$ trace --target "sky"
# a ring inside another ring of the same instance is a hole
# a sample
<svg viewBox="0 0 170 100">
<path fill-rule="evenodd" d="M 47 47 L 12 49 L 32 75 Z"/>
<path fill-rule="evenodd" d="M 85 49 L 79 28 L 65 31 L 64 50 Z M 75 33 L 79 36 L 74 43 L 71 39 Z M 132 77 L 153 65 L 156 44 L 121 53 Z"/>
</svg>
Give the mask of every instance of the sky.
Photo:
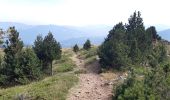
<svg viewBox="0 0 170 100">
<path fill-rule="evenodd" d="M 76 26 L 95 25 L 101 24 L 106 25 L 114 25 L 119 22 L 121 21 L 125 23 L 127 23 L 128 18 L 132 15 L 134 11 L 140 11 L 145 24 L 150 25 L 161 25 L 170 26 L 170 5 L 169 7 L 170 1 L 168 0 L 0 0 L 0 22 L 19 22 L 27 24 L 35 25 L 42 24 L 68 25 Z"/>
</svg>

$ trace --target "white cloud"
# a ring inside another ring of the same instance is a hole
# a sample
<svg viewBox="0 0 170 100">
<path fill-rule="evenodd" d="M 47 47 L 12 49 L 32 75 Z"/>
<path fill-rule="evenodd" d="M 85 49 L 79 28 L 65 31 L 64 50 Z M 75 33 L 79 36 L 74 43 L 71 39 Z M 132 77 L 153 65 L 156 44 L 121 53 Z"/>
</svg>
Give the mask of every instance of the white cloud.
<svg viewBox="0 0 170 100">
<path fill-rule="evenodd" d="M 65 0 L 58 2 L 54 0 L 43 2 L 43 4 L 41 0 L 36 1 L 32 0 L 29 2 L 24 2 L 20 0 L 7 0 L 9 1 L 0 0 L 0 21 L 7 21 L 22 22 L 30 24 L 49 24 L 70 25 L 81 25 L 102 24 L 111 24 L 113 25 L 120 21 L 127 22 L 127 20 L 132 13 L 136 10 L 137 10 L 141 11 L 143 19 L 146 24 L 159 24 L 170 25 L 170 15 L 168 10 L 170 9 L 169 2 L 168 0 Z M 13 2 L 16 1 L 18 2 Z"/>
</svg>

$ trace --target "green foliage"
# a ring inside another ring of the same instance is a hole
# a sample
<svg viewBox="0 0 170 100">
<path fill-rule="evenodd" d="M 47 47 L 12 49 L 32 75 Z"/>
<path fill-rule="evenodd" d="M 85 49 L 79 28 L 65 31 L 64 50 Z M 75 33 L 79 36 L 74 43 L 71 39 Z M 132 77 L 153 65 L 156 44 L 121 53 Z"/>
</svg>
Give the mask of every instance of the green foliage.
<svg viewBox="0 0 170 100">
<path fill-rule="evenodd" d="M 85 62 L 85 65 L 88 65 L 94 63 L 96 60 L 97 62 L 97 53 L 98 47 L 91 47 L 91 49 L 87 50 L 82 50 L 84 49 L 80 50 L 79 55 L 79 56 L 82 60 L 83 58 Z"/>
<path fill-rule="evenodd" d="M 96 56 L 92 56 L 92 57 L 86 59 L 85 61 L 85 65 L 88 65 L 94 63 L 96 60 L 97 62 Z"/>
<path fill-rule="evenodd" d="M 91 49 L 87 51 L 88 50 L 82 50 L 84 49 L 80 50 L 80 57 L 84 59 L 91 58 L 89 57 L 97 56 L 98 47 L 92 47 Z"/>
<path fill-rule="evenodd" d="M 0 100 L 21 100 L 19 99 L 22 95 L 23 98 L 27 100 L 27 99 L 32 100 L 65 100 L 67 98 L 67 94 L 68 94 L 70 88 L 74 86 L 78 81 L 78 76 L 77 78 L 74 74 L 70 74 L 71 73 L 67 74 L 61 74 L 53 75 L 52 77 L 48 77 L 43 80 L 35 82 L 30 83 L 30 84 L 19 86 L 12 87 L 5 89 L 0 89 Z"/>
<path fill-rule="evenodd" d="M 91 48 L 91 43 L 89 39 L 84 43 L 83 48 L 83 49 L 88 50 Z"/>
<path fill-rule="evenodd" d="M 60 43 L 57 42 L 53 36 L 51 32 L 49 32 L 47 36 L 46 35 L 43 42 L 44 48 L 44 57 L 45 55 L 44 59 L 46 60 L 44 60 L 48 66 L 49 62 L 50 64 L 51 69 L 50 67 L 51 70 L 50 73 L 52 76 L 52 61 L 55 59 L 60 59 L 61 57 L 61 48 Z"/>
<path fill-rule="evenodd" d="M 41 73 L 40 69 L 40 65 L 39 60 L 34 52 L 31 48 L 27 48 L 23 50 L 22 51 L 19 57 L 19 65 L 21 70 L 20 71 L 20 76 L 22 76 L 30 80 L 37 79 L 39 78 Z"/>
<path fill-rule="evenodd" d="M 34 47 L 33 47 L 35 52 L 37 56 L 41 61 L 42 67 L 42 69 L 45 73 L 53 75 L 52 74 L 52 64 L 53 60 L 56 60 L 61 58 L 61 47 L 60 43 L 56 41 L 51 32 L 49 32 L 47 36 L 46 35 L 44 39 L 43 40 L 42 36 L 37 36 L 37 38 L 34 43 Z"/>
<path fill-rule="evenodd" d="M 48 61 L 49 59 L 50 62 L 54 60 L 55 59 L 60 59 L 61 57 L 61 47 L 60 43 L 56 41 L 51 32 L 49 32 L 47 36 L 46 35 L 43 42 L 44 48 L 44 53 L 46 61 Z"/>
<path fill-rule="evenodd" d="M 7 81 L 3 81 L 1 84 L 1 85 L 10 84 L 16 83 L 20 77 L 19 71 L 21 70 L 19 64 L 19 59 L 18 59 L 20 55 L 21 51 L 23 47 L 23 43 L 24 42 L 20 41 L 19 37 L 19 33 L 15 30 L 15 27 L 10 27 L 9 30 L 10 34 L 9 36 L 9 40 L 6 41 L 5 49 L 4 50 L 5 54 L 4 56 L 3 67 L 1 73 L 2 76 L 5 76 L 3 77 L 7 79 L 3 79 Z"/>
<path fill-rule="evenodd" d="M 54 73 L 63 72 L 65 72 L 72 71 L 74 67 L 76 67 L 75 63 L 74 63 L 70 57 L 72 56 L 70 52 L 74 53 L 70 50 L 69 52 L 69 50 L 64 52 L 63 53 L 61 59 L 57 60 L 56 60 L 54 64 L 56 64 L 53 69 L 54 71 Z"/>
<path fill-rule="evenodd" d="M 0 27 L 0 44 L 1 46 L 4 42 L 4 36 L 3 35 L 7 33 L 2 29 Z"/>
<path fill-rule="evenodd" d="M 130 78 L 131 79 L 126 80 L 128 81 L 126 82 L 121 86 L 117 88 L 116 95 L 116 97 L 117 95 L 116 100 L 144 100 L 145 99 L 144 94 L 143 90 L 144 92 L 144 90 L 142 82 L 138 80 L 134 80 Z"/>
<path fill-rule="evenodd" d="M 120 23 L 114 26 L 114 27 L 109 33 L 108 37 L 103 44 L 99 47 L 99 51 L 98 54 L 100 59 L 100 63 L 101 63 L 103 67 L 109 68 L 110 67 L 118 69 L 121 69 L 122 66 L 128 66 L 128 64 L 130 61 L 130 59 L 128 57 L 129 48 L 128 47 L 124 42 L 125 37 L 126 33 L 125 32 L 125 28 L 122 23 Z"/>
<path fill-rule="evenodd" d="M 159 44 L 160 42 L 159 40 L 161 39 L 157 33 L 155 27 L 152 26 L 145 30 L 145 28 L 143 24 L 143 20 L 141 17 L 141 16 L 140 12 L 134 12 L 134 13 L 128 20 L 128 24 L 124 25 L 121 23 L 116 24 L 110 32 L 109 30 L 109 33 L 107 37 L 103 43 L 99 48 L 98 53 L 100 60 L 100 62 L 104 68 L 110 68 L 123 69 L 129 66 L 130 65 L 138 65 L 145 66 L 149 64 L 152 66 L 154 66 L 159 63 L 164 61 L 166 58 L 166 50 L 164 45 L 163 44 Z"/>
<path fill-rule="evenodd" d="M 44 51 L 43 38 L 41 35 L 38 35 L 34 43 L 33 50 L 34 48 L 34 51 L 39 59 L 41 60 L 39 61 L 43 61 L 44 57 L 44 52 L 43 54 Z"/>
<path fill-rule="evenodd" d="M 86 74 L 88 72 L 84 69 L 80 69 L 74 72 L 76 74 Z"/>
<path fill-rule="evenodd" d="M 157 33 L 156 28 L 154 26 L 150 26 L 150 27 L 146 29 L 147 34 L 150 35 L 151 35 L 152 39 L 155 40 L 161 40 L 161 38 Z"/>
<path fill-rule="evenodd" d="M 100 48 L 101 51 L 99 52 L 100 62 L 101 63 L 103 67 L 107 67 L 112 66 L 112 68 L 119 69 L 123 66 L 126 67 L 124 66 L 128 66 L 129 61 L 126 50 L 128 49 L 125 44 L 124 46 L 122 43 L 113 42 L 109 41 L 107 41 L 104 46 L 103 44 Z"/>
<path fill-rule="evenodd" d="M 64 100 L 66 99 L 69 92 L 69 89 L 75 85 L 78 81 L 78 77 L 72 72 L 66 73 L 67 70 L 76 66 L 75 63 L 70 57 L 72 57 L 73 51 L 70 49 L 64 49 L 62 53 L 61 59 L 53 61 L 53 76 L 47 77 L 41 80 L 35 81 L 29 84 L 16 86 L 15 87 L 1 88 L 0 89 L 0 100 L 11 100 L 15 99 L 17 100 L 23 97 L 23 99 L 36 100 L 44 99 L 45 100 Z M 28 52 L 32 53 L 32 49 L 31 51 L 29 47 Z M 22 52 L 27 52 L 25 48 Z M 21 79 L 20 81 L 26 81 L 22 79 Z M 61 68 L 62 70 L 59 69 Z M 60 70 L 60 74 L 59 72 Z M 1 77 L 0 79 L 1 81 Z M 65 67 L 66 66 L 68 67 Z"/>
<path fill-rule="evenodd" d="M 67 64 L 63 64 L 57 67 L 56 70 L 58 72 L 65 72 L 72 71 L 74 67 L 75 66 L 70 65 L 66 63 Z"/>
<path fill-rule="evenodd" d="M 8 85 L 21 84 L 25 84 L 32 80 L 35 80 L 39 78 L 40 76 L 39 60 L 38 59 L 34 52 L 31 48 L 27 48 L 23 49 L 23 44 L 21 40 L 19 38 L 19 33 L 14 29 L 16 28 L 12 27 L 8 29 L 9 33 L 10 31 L 9 40 L 6 41 L 6 43 L 4 51 L 5 53 L 4 58 L 1 64 L 0 73 L 0 84 L 3 85 L 10 86 Z"/>
<path fill-rule="evenodd" d="M 166 50 L 165 46 L 161 43 L 159 43 L 158 45 L 157 43 L 157 47 L 156 45 L 152 52 L 148 57 L 149 65 L 152 67 L 158 66 L 160 63 L 163 63 L 167 61 L 167 57 Z"/>
<path fill-rule="evenodd" d="M 116 92 L 115 97 L 116 100 L 150 100 L 169 100 L 170 98 L 169 94 L 170 90 L 170 85 L 169 87 L 170 79 L 170 75 L 169 64 L 165 64 L 164 66 L 160 67 L 152 68 L 152 70 L 147 72 L 145 75 L 146 76 L 142 79 L 140 79 L 140 77 L 137 73 L 131 72 L 134 74 L 132 75 L 131 73 L 131 75 L 123 84 L 118 87 L 117 88 Z"/>
<path fill-rule="evenodd" d="M 78 52 L 79 50 L 79 48 L 77 44 L 73 47 L 73 51 L 75 52 Z"/>
</svg>

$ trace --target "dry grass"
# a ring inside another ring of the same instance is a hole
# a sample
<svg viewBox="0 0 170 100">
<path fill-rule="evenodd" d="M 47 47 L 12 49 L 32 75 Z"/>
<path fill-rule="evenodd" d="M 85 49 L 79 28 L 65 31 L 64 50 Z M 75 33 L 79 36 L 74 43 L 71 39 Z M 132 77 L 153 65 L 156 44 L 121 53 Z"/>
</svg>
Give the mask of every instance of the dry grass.
<svg viewBox="0 0 170 100">
<path fill-rule="evenodd" d="M 119 76 L 118 75 L 112 72 L 108 72 L 106 73 L 101 73 L 101 74 L 106 80 L 110 80 L 115 79 Z"/>
<path fill-rule="evenodd" d="M 71 74 L 58 74 L 51 77 L 48 77 L 43 80 L 38 82 L 34 82 L 30 84 L 21 86 L 11 87 L 13 88 L 1 89 L 0 92 L 0 100 L 10 100 L 17 99 L 17 100 L 23 96 L 24 100 L 57 100 L 65 100 L 66 97 L 69 89 L 76 83 L 77 83 L 78 79 L 75 75 Z"/>
</svg>

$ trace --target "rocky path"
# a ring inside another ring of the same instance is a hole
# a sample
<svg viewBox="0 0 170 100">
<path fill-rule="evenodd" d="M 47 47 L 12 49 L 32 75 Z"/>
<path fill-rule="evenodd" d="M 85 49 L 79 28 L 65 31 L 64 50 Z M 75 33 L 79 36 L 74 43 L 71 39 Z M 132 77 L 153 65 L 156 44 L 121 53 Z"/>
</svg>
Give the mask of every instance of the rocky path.
<svg viewBox="0 0 170 100">
<path fill-rule="evenodd" d="M 79 74 L 78 77 L 79 77 L 79 81 L 78 85 L 77 85 L 71 89 L 69 94 L 67 98 L 67 100 L 111 100 L 112 94 L 112 85 L 105 84 L 107 83 L 107 80 L 103 78 L 99 73 L 98 75 L 98 71 L 100 70 L 99 64 L 98 66 L 98 62 L 94 62 L 93 64 L 86 66 L 84 66 L 84 60 L 80 59 L 77 55 L 74 55 L 72 58 L 72 60 L 76 63 L 77 67 L 77 69 L 81 69 L 86 70 L 87 73 L 83 74 Z"/>
</svg>

